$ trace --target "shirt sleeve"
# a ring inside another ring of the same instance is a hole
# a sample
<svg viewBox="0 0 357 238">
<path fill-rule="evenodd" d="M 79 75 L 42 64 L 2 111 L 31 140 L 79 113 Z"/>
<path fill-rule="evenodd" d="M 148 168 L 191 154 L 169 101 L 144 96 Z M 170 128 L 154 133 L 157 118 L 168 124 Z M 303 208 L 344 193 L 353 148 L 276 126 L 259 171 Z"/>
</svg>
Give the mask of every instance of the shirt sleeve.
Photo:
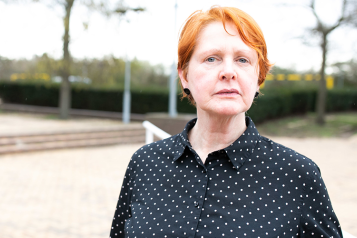
<svg viewBox="0 0 357 238">
<path fill-rule="evenodd" d="M 301 217 L 300 232 L 300 237 L 306 238 L 319 237 L 339 238 L 342 237 L 342 233 L 340 225 L 332 207 L 330 199 L 326 188 L 320 173 L 320 170 L 317 165 L 313 164 L 314 171 L 306 172 L 309 179 L 305 185 L 305 192 L 303 196 L 302 211 Z"/>
<path fill-rule="evenodd" d="M 131 194 L 132 190 L 133 178 L 135 173 L 134 166 L 133 167 L 134 163 L 133 157 L 130 161 L 125 174 L 122 185 L 121 190 L 113 219 L 110 234 L 110 238 L 124 238 L 125 236 L 124 229 L 126 220 L 131 217 Z"/>
</svg>

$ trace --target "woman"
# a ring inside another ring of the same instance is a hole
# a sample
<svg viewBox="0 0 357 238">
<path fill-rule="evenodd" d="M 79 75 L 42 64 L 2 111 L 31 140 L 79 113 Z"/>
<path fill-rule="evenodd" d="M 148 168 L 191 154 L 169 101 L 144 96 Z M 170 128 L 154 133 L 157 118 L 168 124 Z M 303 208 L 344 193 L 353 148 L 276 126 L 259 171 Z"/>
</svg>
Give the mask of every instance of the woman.
<svg viewBox="0 0 357 238">
<path fill-rule="evenodd" d="M 250 107 L 271 66 L 267 58 L 266 44 L 262 33 L 256 22 L 248 15 L 239 9 L 227 7 L 213 7 L 207 12 L 197 11 L 190 16 L 181 33 L 178 48 L 178 70 L 184 97 L 188 97 L 197 109 L 197 119 L 190 121 L 183 132 L 167 139 L 143 146 L 133 155 L 127 170 L 112 225 L 110 237 L 283 237 L 342 237 L 339 223 L 334 213 L 318 167 L 309 159 L 260 135 L 255 127 L 253 121 L 244 114 Z"/>
</svg>

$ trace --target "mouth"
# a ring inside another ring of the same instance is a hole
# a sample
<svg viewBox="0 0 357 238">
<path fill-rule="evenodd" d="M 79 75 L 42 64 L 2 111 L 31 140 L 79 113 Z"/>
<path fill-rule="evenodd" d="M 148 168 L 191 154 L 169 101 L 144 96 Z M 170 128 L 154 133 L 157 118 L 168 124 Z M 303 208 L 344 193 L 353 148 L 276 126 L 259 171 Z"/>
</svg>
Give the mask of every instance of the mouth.
<svg viewBox="0 0 357 238">
<path fill-rule="evenodd" d="M 234 89 L 225 89 L 221 90 L 216 93 L 217 95 L 228 96 L 234 96 L 239 95 L 239 94 L 238 90 Z"/>
</svg>

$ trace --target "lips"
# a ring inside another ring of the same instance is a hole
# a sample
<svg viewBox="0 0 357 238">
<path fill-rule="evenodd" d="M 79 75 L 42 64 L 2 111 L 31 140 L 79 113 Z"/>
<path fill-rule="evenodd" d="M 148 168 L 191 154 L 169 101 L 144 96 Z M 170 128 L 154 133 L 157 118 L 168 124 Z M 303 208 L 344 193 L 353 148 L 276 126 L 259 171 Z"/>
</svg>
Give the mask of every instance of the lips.
<svg viewBox="0 0 357 238">
<path fill-rule="evenodd" d="M 237 95 L 239 94 L 238 90 L 234 89 L 224 89 L 219 91 L 215 94 L 222 95 L 230 95 L 234 96 L 232 95 Z"/>
</svg>

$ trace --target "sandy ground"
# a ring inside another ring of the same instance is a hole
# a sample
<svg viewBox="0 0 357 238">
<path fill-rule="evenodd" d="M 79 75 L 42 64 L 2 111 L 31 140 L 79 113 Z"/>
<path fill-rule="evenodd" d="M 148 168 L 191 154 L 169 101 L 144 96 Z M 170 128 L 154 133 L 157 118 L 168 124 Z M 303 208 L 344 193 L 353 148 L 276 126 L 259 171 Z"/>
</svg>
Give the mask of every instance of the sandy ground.
<svg viewBox="0 0 357 238">
<path fill-rule="evenodd" d="M 141 145 L 137 144 L 96 148 L 51 151 L 3 156 L 0 160 L 0 238 L 11 238 L 44 237 L 51 238 L 73 238 L 82 237 L 91 238 L 108 237 L 112 218 L 122 180 L 129 158 Z M 357 144 L 354 140 L 330 139 L 302 139 L 274 138 L 277 142 L 289 146 L 313 159 L 320 167 L 331 197 L 334 208 L 345 231 L 357 236 Z"/>
<path fill-rule="evenodd" d="M 68 120 L 50 119 L 44 115 L 37 115 L 21 113 L 2 113 L 0 116 L 0 136 L 7 135 L 31 134 L 40 132 L 49 133 L 58 132 L 75 131 L 95 129 L 115 129 L 120 128 L 127 125 L 118 120 L 105 119 L 87 118 L 77 118 Z M 133 122 L 135 123 L 130 123 L 130 126 L 136 126 L 142 123 L 138 122 Z"/>
<path fill-rule="evenodd" d="M 129 145 L 37 152 L 22 154 L 5 155 L 0 157 L 0 238 L 89 238 L 108 237 L 112 218 L 126 167 L 131 156 L 142 144 Z M 333 206 L 342 226 L 343 230 L 357 237 L 357 136 L 347 139 L 309 139 L 271 138 L 277 142 L 292 148 L 314 160 L 320 168 L 331 198 Z M 6 134 L 17 132 L 41 130 L 56 130 L 61 127 L 72 128 L 78 128 L 79 124 L 84 128 L 95 126 L 116 127 L 119 123 L 102 120 L 61 121 L 14 115 L 0 114 L 0 131 Z"/>
<path fill-rule="evenodd" d="M 0 160 L 0 238 L 73 238 L 82 237 L 90 238 L 109 237 L 111 222 L 124 174 L 130 157 L 142 145 L 126 145 L 86 149 L 60 150 L 3 156 Z"/>
</svg>

